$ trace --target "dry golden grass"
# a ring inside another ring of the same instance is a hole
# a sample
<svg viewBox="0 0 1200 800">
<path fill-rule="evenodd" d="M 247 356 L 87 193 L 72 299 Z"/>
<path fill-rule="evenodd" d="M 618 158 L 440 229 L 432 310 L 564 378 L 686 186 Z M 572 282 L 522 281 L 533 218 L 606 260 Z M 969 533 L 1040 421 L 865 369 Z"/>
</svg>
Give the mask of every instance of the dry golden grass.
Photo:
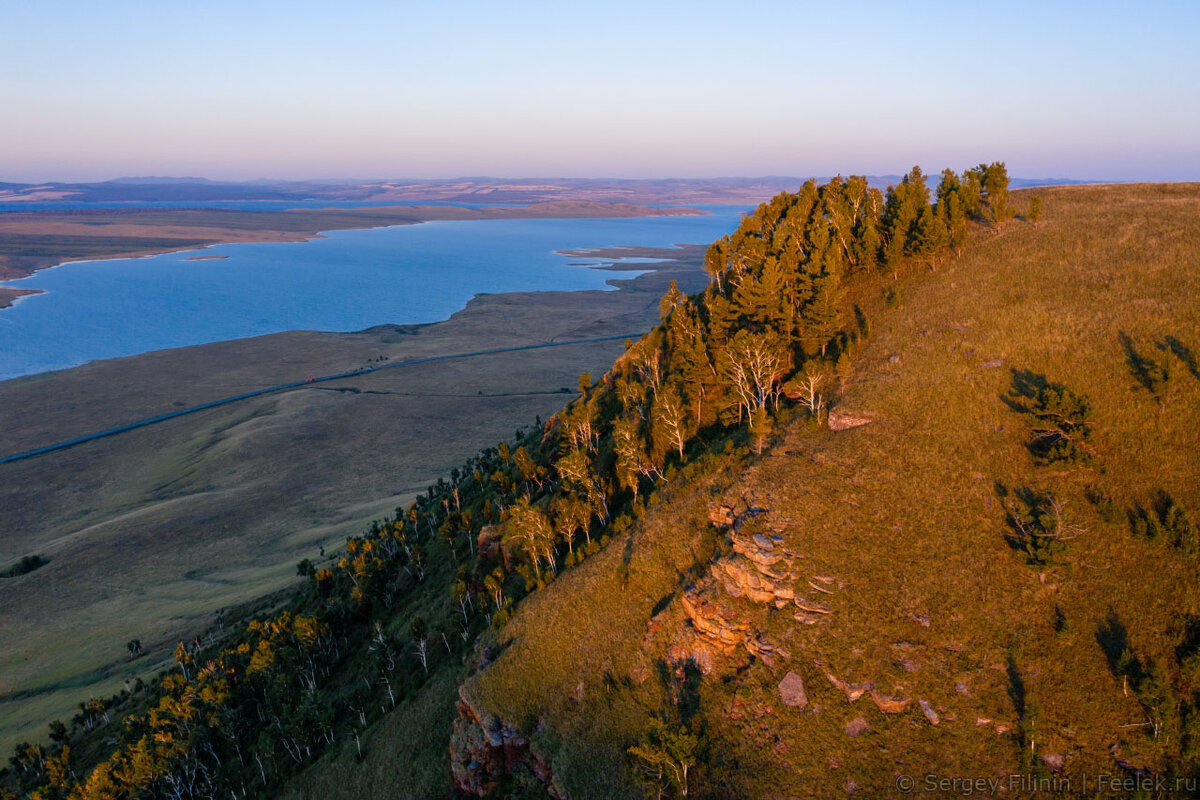
<svg viewBox="0 0 1200 800">
<path fill-rule="evenodd" d="M 1106 521 L 1085 498 L 1086 486 L 1105 487 L 1121 509 L 1163 489 L 1200 517 L 1200 377 L 1180 369 L 1160 403 L 1133 377 L 1119 336 L 1124 333 L 1148 356 L 1169 335 L 1200 355 L 1200 185 L 1140 185 L 1041 189 L 1045 208 L 1039 225 L 1015 219 L 998 234 L 979 230 L 966 255 L 935 272 L 902 277 L 897 308 L 887 309 L 875 289 L 859 299 L 872 323 L 873 333 L 839 401 L 839 411 L 872 415 L 872 425 L 835 434 L 798 421 L 784 428 L 774 447 L 731 480 L 716 473 L 674 482 L 657 497 L 633 537 L 628 583 L 622 579 L 622 541 L 526 601 L 499 637 L 512 643 L 499 660 L 466 684 L 483 705 L 514 723 L 535 719 L 546 725 L 543 744 L 572 798 L 623 796 L 622 755 L 663 699 L 652 665 L 662 654 L 642 646 L 654 604 L 686 583 L 687 570 L 713 537 L 703 512 L 713 501 L 745 499 L 770 510 L 766 524 L 783 532 L 803 574 L 835 576 L 845 587 L 827 599 L 835 611 L 825 625 L 797 626 L 790 613 L 729 600 L 791 656 L 773 670 L 760 663 L 724 680 L 705 679 L 700 696 L 712 750 L 697 785 L 743 797 L 841 796 L 852 781 L 866 797 L 893 794 L 898 776 L 1003 777 L 1039 765 L 1042 754 L 1061 754 L 1069 777 L 1119 773 L 1109 748 L 1154 765 L 1155 744 L 1146 733 L 1137 702 L 1110 670 L 1096 633 L 1111 613 L 1122 621 L 1136 651 L 1162 661 L 1170 655 L 1168 633 L 1184 613 L 1200 613 L 1198 565 L 1167 545 L 1133 537 L 1123 513 Z M 1016 370 L 1031 370 L 1092 399 L 1096 455 L 1091 464 L 1036 466 L 1025 447 L 1030 422 L 1003 403 Z M 1051 565 L 1035 568 L 1007 544 L 998 483 L 1054 492 L 1081 533 Z M 885 693 L 915 698 L 905 713 L 884 716 L 865 697 L 852 705 L 824 679 L 815 658 L 846 682 L 872 681 Z M 782 706 L 775 686 L 788 669 L 803 676 L 812 705 L 804 714 Z M 763 713 L 758 719 L 732 719 L 728 712 L 734 696 Z M 941 717 L 933 727 L 917 708 L 916 698 L 929 701 Z M 853 739 L 842 728 L 861 715 L 870 729 Z M 1013 195 L 1018 210 L 1027 202 L 1025 192 Z"/>
</svg>

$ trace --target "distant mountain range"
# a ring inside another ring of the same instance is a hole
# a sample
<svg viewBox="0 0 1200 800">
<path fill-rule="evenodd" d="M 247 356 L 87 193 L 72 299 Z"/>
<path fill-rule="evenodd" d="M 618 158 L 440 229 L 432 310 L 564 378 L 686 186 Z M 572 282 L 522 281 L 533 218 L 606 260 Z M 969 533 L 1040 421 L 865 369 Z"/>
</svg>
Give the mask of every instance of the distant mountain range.
<svg viewBox="0 0 1200 800">
<path fill-rule="evenodd" d="M 197 177 L 142 176 L 92 183 L 0 183 L 0 202 L 126 202 L 305 201 L 404 203 L 425 202 L 511 203 L 518 204 L 572 200 L 662 204 L 701 203 L 759 203 L 782 191 L 795 189 L 808 178 L 793 176 L 735 177 L 703 179 L 599 179 L 553 178 L 508 179 L 477 177 L 432 180 L 414 179 L 346 181 L 226 182 Z M 1013 178 L 1012 188 L 1094 182 L 1057 178 Z M 868 176 L 871 183 L 881 188 L 899 182 L 899 175 Z"/>
</svg>

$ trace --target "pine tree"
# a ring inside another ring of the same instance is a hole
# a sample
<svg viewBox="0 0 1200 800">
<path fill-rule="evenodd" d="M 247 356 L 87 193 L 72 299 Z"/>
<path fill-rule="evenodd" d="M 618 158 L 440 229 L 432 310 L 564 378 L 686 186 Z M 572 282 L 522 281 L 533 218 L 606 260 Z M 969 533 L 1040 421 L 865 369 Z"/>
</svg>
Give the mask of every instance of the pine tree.
<svg viewBox="0 0 1200 800">
<path fill-rule="evenodd" d="M 885 235 L 884 260 L 888 265 L 893 266 L 905 255 L 911 253 L 915 225 L 922 213 L 929 203 L 929 195 L 924 176 L 919 167 L 914 167 L 910 173 L 903 178 L 899 185 L 889 188 L 883 219 Z"/>
<path fill-rule="evenodd" d="M 967 222 L 967 216 L 964 211 L 961 195 L 957 193 L 947 197 L 944 219 L 947 229 L 949 244 L 957 254 L 965 246 L 969 233 Z"/>
<path fill-rule="evenodd" d="M 851 262 L 854 266 L 867 271 L 873 271 L 878 265 L 882 240 L 877 227 L 877 219 L 870 215 L 863 215 L 856 224 L 854 231 L 854 242 Z"/>
<path fill-rule="evenodd" d="M 914 255 L 924 256 L 929 258 L 931 264 L 935 263 L 936 259 L 949 244 L 950 235 L 945 221 L 939 214 L 935 213 L 932 207 L 926 206 L 923 210 L 915 228 L 912 251 Z"/>
<path fill-rule="evenodd" d="M 844 290 L 839 272 L 835 270 L 815 276 L 811 282 L 813 290 L 812 298 L 803 310 L 801 339 L 819 348 L 823 357 L 828 344 L 840 326 Z"/>
<path fill-rule="evenodd" d="M 1012 213 L 1008 205 L 1009 187 L 1009 180 L 1004 162 L 993 162 L 992 164 L 979 166 L 983 173 L 983 187 L 986 194 L 991 217 L 994 224 L 998 226 L 1011 217 Z"/>
<path fill-rule="evenodd" d="M 965 171 L 962 180 L 962 198 L 964 215 L 969 219 L 976 219 L 980 217 L 982 212 L 983 184 L 983 177 L 986 167 L 982 166 Z"/>
<path fill-rule="evenodd" d="M 791 328 L 791 304 L 787 301 L 790 295 L 782 266 L 776 257 L 767 256 L 758 274 L 745 274 L 734 292 L 733 303 L 745 322 L 755 329 L 770 329 L 783 332 Z"/>
</svg>

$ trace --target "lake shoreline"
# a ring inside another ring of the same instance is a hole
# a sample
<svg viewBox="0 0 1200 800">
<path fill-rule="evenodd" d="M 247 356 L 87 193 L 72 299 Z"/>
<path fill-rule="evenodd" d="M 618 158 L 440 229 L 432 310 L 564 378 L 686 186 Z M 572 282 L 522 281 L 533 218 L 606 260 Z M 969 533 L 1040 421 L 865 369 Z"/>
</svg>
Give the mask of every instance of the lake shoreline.
<svg viewBox="0 0 1200 800">
<path fill-rule="evenodd" d="M 704 215 L 710 212 L 685 207 L 659 208 L 631 204 L 565 201 L 516 207 L 386 206 L 352 209 L 296 209 L 281 211 L 245 211 L 193 209 L 83 209 L 10 212 L 0 218 L 0 282 L 25 279 L 40 271 L 68 264 L 146 257 L 178 252 L 201 251 L 217 245 L 308 241 L 333 231 L 412 225 L 432 221 L 507 219 L 598 219 Z M 40 294 L 43 290 L 0 285 L 0 310 L 10 307 L 21 297 Z M 87 253 L 72 257 L 83 248 Z M 196 258 L 220 258 L 200 255 Z"/>
<path fill-rule="evenodd" d="M 476 218 L 457 220 L 430 220 L 434 225 L 388 225 L 332 230 L 312 237 L 288 236 L 296 241 L 227 246 L 118 260 L 85 259 L 57 264 L 71 269 L 11 285 L 13 289 L 42 288 L 47 296 L 0 313 L 0 380 L 77 366 L 90 361 L 290 330 L 349 332 L 384 323 L 422 323 L 446 320 L 479 293 L 609 289 L 609 277 L 627 278 L 661 265 L 644 263 L 678 257 L 677 242 L 706 242 L 736 225 L 740 211 L 713 208 L 701 213 L 678 209 L 634 218 L 627 207 L 608 207 L 611 217 L 597 217 L 589 206 L 496 209 L 511 218 L 479 219 L 477 210 L 452 209 Z M 618 242 L 657 249 L 644 250 L 613 246 Z M 78 318 L 78 326 L 61 326 L 63 318 Z M 563 255 L 578 250 L 579 259 Z"/>
<path fill-rule="evenodd" d="M 415 365 L 253 398 L 0 467 L 0 522 L 6 553 L 44 555 L 50 563 L 32 576 L 4 582 L 0 632 L 0 668 L 14 697 L 0 700 L 0 744 L 40 736 L 46 720 L 69 715 L 81 699 L 118 692 L 124 681 L 146 676 L 169 662 L 176 642 L 202 631 L 217 611 L 293 584 L 299 558 L 319 559 L 319 547 L 333 548 L 376 518 L 402 505 L 472 454 L 557 411 L 573 396 L 581 371 L 599 377 L 624 350 L 620 340 Z M 659 299 L 673 279 L 689 293 L 705 286 L 702 245 L 676 249 L 674 261 L 637 265 L 641 275 L 608 280 L 616 289 L 479 293 L 445 321 L 371 327 L 357 333 L 294 331 L 143 353 L 0 381 L 0 454 L 7 455 L 269 385 L 409 359 L 552 341 L 574 340 L 646 331 L 657 321 Z M 17 645 L 50 628 L 55 646 L 30 654 Z M 137 637 L 147 655 L 130 663 L 119 643 Z M 628 257 L 658 256 L 663 248 L 621 251 Z M 16 613 L 29 607 L 50 609 L 42 615 Z M 107 586 L 104 598 L 95 597 L 94 586 Z"/>
<path fill-rule="evenodd" d="M 137 354 L 90 360 L 77 365 L 0 379 L 0 389 L 16 381 L 33 380 L 56 374 L 63 374 L 106 362 L 136 359 L 146 356 L 222 345 L 273 336 L 306 335 L 354 336 L 388 330 L 409 333 L 479 315 L 485 309 L 507 305 L 510 298 L 537 298 L 549 306 L 563 305 L 562 297 L 591 295 L 597 293 L 607 294 L 611 291 L 643 293 L 649 291 L 660 297 L 672 280 L 678 280 L 683 291 L 698 291 L 701 287 L 698 277 L 706 245 L 681 244 L 671 248 L 632 246 L 598 248 L 586 255 L 596 263 L 576 265 L 602 271 L 640 273 L 631 277 L 612 277 L 603 282 L 612 289 L 593 289 L 497 292 L 476 292 L 462 306 L 443 319 L 426 322 L 404 323 L 383 323 L 355 331 L 332 331 L 299 329 L 150 350 Z M 471 349 L 486 347 L 488 339 L 482 334 L 477 344 L 471 343 Z M 25 296 L 44 293 L 38 290 L 19 290 L 18 301 Z M 621 263 L 623 259 L 654 259 L 633 263 Z M 581 318 L 581 324 L 586 325 L 593 321 Z M 159 254 L 148 254 L 137 258 L 149 258 Z M 566 256 L 569 251 L 555 251 Z M 572 255 L 580 255 L 580 251 L 572 251 Z"/>
</svg>

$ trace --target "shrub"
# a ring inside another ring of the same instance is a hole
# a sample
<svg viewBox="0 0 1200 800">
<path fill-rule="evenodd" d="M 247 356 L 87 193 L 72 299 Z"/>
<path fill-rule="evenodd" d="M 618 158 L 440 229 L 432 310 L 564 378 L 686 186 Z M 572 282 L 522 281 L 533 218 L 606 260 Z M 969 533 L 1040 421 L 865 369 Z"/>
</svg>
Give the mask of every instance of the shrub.
<svg viewBox="0 0 1200 800">
<path fill-rule="evenodd" d="M 1015 371 L 1012 391 L 1006 399 L 1011 408 L 1035 417 L 1036 422 L 1026 446 L 1039 464 L 1046 464 L 1063 461 L 1086 461 L 1091 458 L 1092 448 L 1087 444 L 1092 428 L 1090 420 L 1091 404 L 1087 397 L 1075 393 L 1061 384 L 1049 382 L 1044 376 L 1025 371 Z"/>
<path fill-rule="evenodd" d="M 1025 553 L 1029 564 L 1046 565 L 1062 550 L 1066 543 L 1080 535 L 1083 531 L 1077 526 L 1068 523 L 1065 516 L 1066 503 L 1051 493 L 1023 487 L 1010 493 L 1002 487 L 998 491 L 1003 501 L 1009 530 L 1006 537 L 1012 547 Z"/>
</svg>

